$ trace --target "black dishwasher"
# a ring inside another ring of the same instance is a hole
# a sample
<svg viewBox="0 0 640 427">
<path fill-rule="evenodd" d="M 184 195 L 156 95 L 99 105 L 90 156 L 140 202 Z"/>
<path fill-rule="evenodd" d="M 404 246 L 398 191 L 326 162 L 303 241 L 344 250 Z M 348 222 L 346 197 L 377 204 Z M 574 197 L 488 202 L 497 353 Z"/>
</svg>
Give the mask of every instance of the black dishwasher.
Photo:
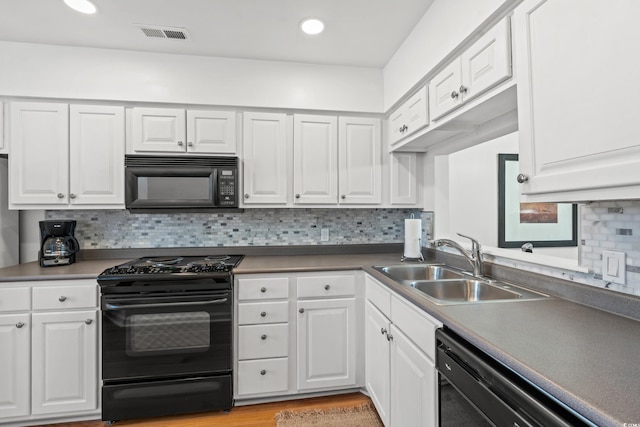
<svg viewBox="0 0 640 427">
<path fill-rule="evenodd" d="M 527 426 L 546 427 L 564 426 L 568 427 L 595 426 L 499 362 L 484 353 L 449 329 L 445 328 L 436 331 L 437 348 L 436 363 L 439 376 L 439 425 L 449 427 L 495 426 L 502 427 L 523 427 Z"/>
</svg>

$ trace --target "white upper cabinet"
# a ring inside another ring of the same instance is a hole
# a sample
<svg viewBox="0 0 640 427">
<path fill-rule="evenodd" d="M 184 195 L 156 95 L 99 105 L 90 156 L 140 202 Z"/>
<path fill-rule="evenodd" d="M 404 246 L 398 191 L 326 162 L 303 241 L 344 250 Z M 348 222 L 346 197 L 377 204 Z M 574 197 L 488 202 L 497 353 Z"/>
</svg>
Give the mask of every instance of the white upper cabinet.
<svg viewBox="0 0 640 427">
<path fill-rule="evenodd" d="M 10 208 L 29 209 L 101 206 L 124 207 L 124 107 L 72 105 L 70 110 L 68 104 L 15 102 L 11 104 L 10 131 L 13 149 L 9 158 L 10 178 Z"/>
<path fill-rule="evenodd" d="M 381 143 L 381 124 L 379 119 L 367 118 L 339 117 L 339 189 L 340 197 L 339 204 L 380 204 L 382 200 Z"/>
<path fill-rule="evenodd" d="M 232 154 L 236 153 L 236 113 L 226 111 L 191 110 L 158 108 L 133 108 L 131 129 L 132 133 L 131 152 L 136 153 L 158 152 L 173 153 L 196 153 L 207 154 L 211 153 Z"/>
<path fill-rule="evenodd" d="M 579 201 L 638 198 L 640 191 L 640 132 L 636 124 L 638 117 L 637 101 L 640 97 L 640 85 L 635 83 L 638 76 L 637 45 L 640 38 L 640 28 L 634 21 L 640 13 L 640 1 L 616 2 L 615 6 L 608 2 L 526 0 L 515 10 L 514 25 L 518 83 L 518 109 L 520 136 L 520 153 L 521 191 L 531 201 Z"/>
<path fill-rule="evenodd" d="M 300 115 L 296 113 L 294 120 L 294 204 L 336 204 L 338 200 L 338 146 L 337 117 L 333 116 Z"/>
<path fill-rule="evenodd" d="M 123 107 L 70 105 L 70 141 L 69 145 L 70 175 L 69 195 L 71 204 L 79 205 L 106 204 L 118 205 L 124 203 L 124 157 L 125 151 L 124 128 L 124 111 Z"/>
<path fill-rule="evenodd" d="M 244 205 L 265 204 L 287 204 L 287 198 L 289 162 L 288 163 L 289 154 L 287 136 L 287 115 L 278 113 L 268 113 L 246 112 L 243 116 L 244 201 Z"/>
<path fill-rule="evenodd" d="M 399 107 L 390 114 L 389 119 L 388 137 L 390 144 L 394 144 L 418 131 L 429 124 L 429 120 L 427 86 L 424 86 L 413 95 Z"/>
<path fill-rule="evenodd" d="M 505 18 L 492 28 L 462 53 L 460 57 L 447 66 L 429 82 L 429 102 L 432 119 L 437 120 L 447 113 L 502 81 L 511 76 L 511 50 L 509 24 L 509 18 Z"/>
</svg>

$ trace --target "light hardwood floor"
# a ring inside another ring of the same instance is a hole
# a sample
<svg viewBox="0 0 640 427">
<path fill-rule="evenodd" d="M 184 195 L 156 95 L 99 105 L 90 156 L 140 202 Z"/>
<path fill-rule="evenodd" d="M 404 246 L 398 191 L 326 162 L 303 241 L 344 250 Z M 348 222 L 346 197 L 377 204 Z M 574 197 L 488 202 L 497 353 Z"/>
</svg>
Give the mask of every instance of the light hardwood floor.
<svg viewBox="0 0 640 427">
<path fill-rule="evenodd" d="M 145 427 L 215 427 L 219 426 L 230 427 L 276 427 L 274 418 L 275 414 L 284 409 L 302 410 L 307 409 L 324 409 L 334 407 L 353 407 L 371 401 L 368 397 L 360 393 L 351 393 L 340 395 L 303 399 L 264 404 L 234 407 L 228 414 L 221 412 L 203 413 L 172 417 L 125 421 L 115 422 L 114 427 L 126 426 Z M 105 427 L 107 423 L 100 421 L 81 422 L 46 425 L 50 427 Z"/>
</svg>

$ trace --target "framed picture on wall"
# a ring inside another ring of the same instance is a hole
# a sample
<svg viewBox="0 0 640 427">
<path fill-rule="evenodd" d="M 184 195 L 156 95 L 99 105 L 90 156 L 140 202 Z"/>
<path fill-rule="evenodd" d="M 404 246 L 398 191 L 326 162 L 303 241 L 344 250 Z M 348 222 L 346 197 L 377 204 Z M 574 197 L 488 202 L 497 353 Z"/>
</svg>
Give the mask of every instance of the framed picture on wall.
<svg viewBox="0 0 640 427">
<path fill-rule="evenodd" d="M 499 167 L 498 186 L 498 246 L 502 248 L 517 248 L 527 243 L 531 243 L 534 247 L 548 247 L 577 246 L 577 205 L 569 203 L 520 203 L 520 189 L 516 179 L 519 172 L 518 154 L 498 154 Z"/>
</svg>

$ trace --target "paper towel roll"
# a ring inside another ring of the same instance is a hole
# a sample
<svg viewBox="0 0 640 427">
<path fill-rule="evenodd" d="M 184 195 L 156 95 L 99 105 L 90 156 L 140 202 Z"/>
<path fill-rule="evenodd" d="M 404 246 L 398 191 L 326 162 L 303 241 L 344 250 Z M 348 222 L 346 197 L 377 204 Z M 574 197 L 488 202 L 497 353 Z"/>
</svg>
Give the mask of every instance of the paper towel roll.
<svg viewBox="0 0 640 427">
<path fill-rule="evenodd" d="M 422 258 L 421 249 L 422 227 L 422 223 L 421 219 L 405 219 L 405 228 L 404 251 L 404 257 L 409 258 Z"/>
</svg>

